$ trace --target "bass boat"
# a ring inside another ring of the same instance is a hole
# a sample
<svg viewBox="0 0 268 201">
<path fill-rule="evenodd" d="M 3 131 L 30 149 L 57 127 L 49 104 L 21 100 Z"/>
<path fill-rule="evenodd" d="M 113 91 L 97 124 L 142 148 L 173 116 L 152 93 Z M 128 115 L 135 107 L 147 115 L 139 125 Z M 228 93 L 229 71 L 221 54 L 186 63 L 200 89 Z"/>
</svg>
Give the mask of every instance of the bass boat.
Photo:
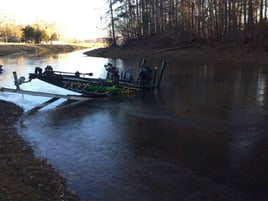
<svg viewBox="0 0 268 201">
<path fill-rule="evenodd" d="M 118 68 L 114 66 L 110 63 L 104 66 L 107 72 L 106 78 L 92 78 L 93 73 L 86 73 L 74 72 L 74 73 L 58 71 L 54 71 L 52 66 L 46 66 L 44 70 L 40 67 L 36 67 L 34 73 L 29 73 L 29 81 L 33 79 L 38 79 L 56 86 L 79 93 L 83 96 L 90 97 L 107 97 L 116 95 L 125 94 L 136 93 L 140 91 L 149 90 L 159 88 L 164 70 L 166 65 L 165 61 L 163 61 L 159 75 L 157 72 L 157 67 L 153 68 L 149 66 L 142 65 L 136 79 L 134 79 L 133 70 L 129 70 L 123 73 Z"/>
</svg>

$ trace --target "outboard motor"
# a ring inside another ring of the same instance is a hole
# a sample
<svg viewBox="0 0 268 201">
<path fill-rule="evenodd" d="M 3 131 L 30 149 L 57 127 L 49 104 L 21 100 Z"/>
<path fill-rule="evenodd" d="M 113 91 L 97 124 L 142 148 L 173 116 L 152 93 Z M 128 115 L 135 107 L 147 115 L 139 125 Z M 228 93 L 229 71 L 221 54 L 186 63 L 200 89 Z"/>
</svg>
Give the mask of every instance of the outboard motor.
<svg viewBox="0 0 268 201">
<path fill-rule="evenodd" d="M 138 84 L 142 85 L 146 86 L 144 85 L 149 85 L 152 79 L 153 75 L 153 71 L 151 67 L 147 66 L 143 66 L 138 76 L 137 81 Z"/>
<path fill-rule="evenodd" d="M 112 80 L 114 83 L 117 83 L 119 79 L 119 69 L 114 66 L 110 63 L 109 62 L 106 66 L 105 64 L 105 68 L 107 71 L 106 79 Z"/>
</svg>

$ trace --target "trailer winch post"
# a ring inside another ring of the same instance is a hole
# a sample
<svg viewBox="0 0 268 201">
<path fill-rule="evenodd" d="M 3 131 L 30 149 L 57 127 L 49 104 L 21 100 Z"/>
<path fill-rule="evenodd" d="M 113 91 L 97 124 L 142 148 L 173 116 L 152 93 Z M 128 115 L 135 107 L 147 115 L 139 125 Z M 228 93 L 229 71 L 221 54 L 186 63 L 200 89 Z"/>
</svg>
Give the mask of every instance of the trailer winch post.
<svg viewBox="0 0 268 201">
<path fill-rule="evenodd" d="M 18 79 L 17 74 L 16 72 L 13 72 L 14 82 L 15 85 L 17 90 L 20 90 L 20 85 L 19 87 L 20 84 Z"/>
</svg>

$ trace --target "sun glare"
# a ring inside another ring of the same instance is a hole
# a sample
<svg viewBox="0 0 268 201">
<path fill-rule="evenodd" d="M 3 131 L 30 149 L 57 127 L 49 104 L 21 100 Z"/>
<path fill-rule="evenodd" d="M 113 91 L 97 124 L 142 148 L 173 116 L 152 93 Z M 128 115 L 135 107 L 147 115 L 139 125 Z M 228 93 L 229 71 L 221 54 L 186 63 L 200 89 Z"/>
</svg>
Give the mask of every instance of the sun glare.
<svg viewBox="0 0 268 201">
<path fill-rule="evenodd" d="M 63 1 L 58 1 L 52 0 L 40 1 L 26 0 L 22 1 L 18 0 L 10 0 L 8 1 L 1 2 L 0 13 L 0 21 L 9 19 L 10 23 L 15 23 L 19 24 L 28 25 L 35 23 L 39 21 L 43 21 L 49 23 L 55 23 L 58 29 L 58 32 L 63 36 L 71 38 L 84 39 L 96 38 L 101 37 L 105 37 L 106 34 L 103 30 L 103 22 L 100 20 L 105 13 L 108 8 L 104 0 L 92 1 L 89 6 L 89 0 Z"/>
</svg>

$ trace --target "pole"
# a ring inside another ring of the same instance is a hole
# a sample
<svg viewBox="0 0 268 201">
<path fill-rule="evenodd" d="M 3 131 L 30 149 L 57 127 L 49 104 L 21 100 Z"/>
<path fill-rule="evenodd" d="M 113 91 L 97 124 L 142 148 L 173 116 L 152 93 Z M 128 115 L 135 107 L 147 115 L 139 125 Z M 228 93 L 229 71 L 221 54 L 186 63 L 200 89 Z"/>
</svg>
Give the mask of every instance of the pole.
<svg viewBox="0 0 268 201">
<path fill-rule="evenodd" d="M 161 83 L 162 77 L 166 66 L 166 62 L 164 61 L 163 61 L 160 74 L 157 85 L 157 88 L 159 88 Z"/>
<path fill-rule="evenodd" d="M 20 86 L 19 82 L 16 72 L 13 72 L 14 81 L 15 87 L 16 85 L 16 90 L 20 90 L 20 88 L 19 84 Z"/>
</svg>

